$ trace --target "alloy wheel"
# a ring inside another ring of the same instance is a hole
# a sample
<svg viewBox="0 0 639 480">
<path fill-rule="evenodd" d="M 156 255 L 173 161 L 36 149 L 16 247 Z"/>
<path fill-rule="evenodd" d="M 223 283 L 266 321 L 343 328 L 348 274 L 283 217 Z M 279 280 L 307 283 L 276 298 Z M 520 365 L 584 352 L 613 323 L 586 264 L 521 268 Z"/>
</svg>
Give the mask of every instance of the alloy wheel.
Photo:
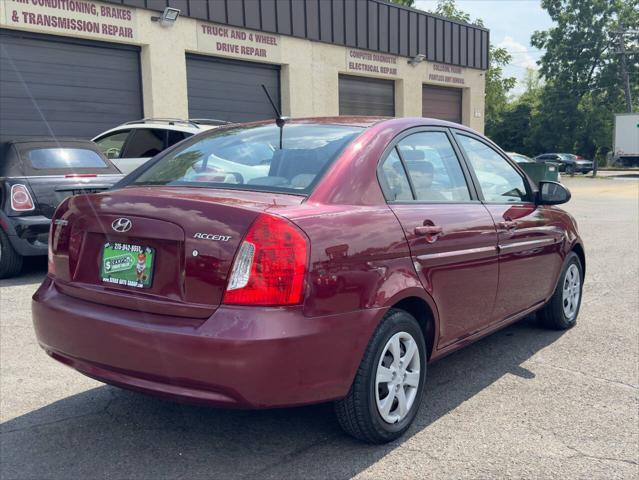
<svg viewBox="0 0 639 480">
<path fill-rule="evenodd" d="M 406 417 L 412 407 L 417 395 L 420 379 L 420 356 L 418 346 L 411 334 L 403 331 L 395 334 L 390 338 L 383 349 L 377 368 L 375 386 L 376 404 L 381 417 L 386 422 L 391 424 L 398 423 Z"/>
<path fill-rule="evenodd" d="M 568 320 L 572 320 L 575 316 L 578 308 L 581 290 L 581 284 L 580 273 L 577 265 L 573 263 L 569 267 L 564 278 L 562 301 L 564 314 Z"/>
</svg>

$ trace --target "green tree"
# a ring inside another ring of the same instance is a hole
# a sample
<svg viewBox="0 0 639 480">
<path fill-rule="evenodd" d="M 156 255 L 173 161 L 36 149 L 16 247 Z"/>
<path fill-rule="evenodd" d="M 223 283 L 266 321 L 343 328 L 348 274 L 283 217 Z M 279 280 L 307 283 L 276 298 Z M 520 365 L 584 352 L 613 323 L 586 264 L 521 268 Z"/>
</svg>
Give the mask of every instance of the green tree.
<svg viewBox="0 0 639 480">
<path fill-rule="evenodd" d="M 455 0 L 439 0 L 436 9 L 434 13 L 449 18 L 468 23 L 471 23 L 471 19 L 469 14 L 457 8 Z M 479 25 L 483 26 L 483 22 L 478 19 L 475 23 Z"/>
<path fill-rule="evenodd" d="M 415 0 L 389 0 L 392 2 L 390 3 L 395 3 L 401 5 L 409 7 L 414 7 Z"/>
<path fill-rule="evenodd" d="M 492 44 L 489 47 L 489 65 L 488 69 L 485 73 L 485 113 L 486 133 L 490 136 L 495 133 L 495 129 L 501 122 L 501 115 L 506 108 L 508 100 L 508 93 L 513 89 L 516 84 L 516 79 L 513 77 L 505 77 L 502 69 L 512 61 L 512 57 L 506 49 L 497 47 Z M 439 0 L 436 9 L 434 13 L 449 18 L 467 23 L 471 23 L 471 19 L 470 15 L 457 7 L 455 0 Z M 474 24 L 483 27 L 484 25 L 482 19 L 475 19 Z"/>
<path fill-rule="evenodd" d="M 556 25 L 548 30 L 535 32 L 530 40 L 533 46 L 546 51 L 540 61 L 540 74 L 545 81 L 536 118 L 532 121 L 530 142 L 541 150 L 568 150 L 588 156 L 603 155 L 611 148 L 613 114 L 625 110 L 619 59 L 615 43 L 616 33 L 621 27 L 639 28 L 639 0 L 543 0 L 542 4 Z M 636 61 L 630 61 L 628 66 L 631 80 L 639 75 L 639 65 Z M 632 85 L 635 103 L 639 94 L 639 81 Z"/>
</svg>

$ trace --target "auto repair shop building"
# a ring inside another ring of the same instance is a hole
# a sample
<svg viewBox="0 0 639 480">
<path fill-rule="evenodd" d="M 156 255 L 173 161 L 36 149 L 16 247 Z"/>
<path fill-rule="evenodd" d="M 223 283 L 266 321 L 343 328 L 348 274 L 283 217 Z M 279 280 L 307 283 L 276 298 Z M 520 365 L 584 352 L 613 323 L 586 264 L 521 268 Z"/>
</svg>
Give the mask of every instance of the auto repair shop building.
<svg viewBox="0 0 639 480">
<path fill-rule="evenodd" d="M 0 0 L 0 136 L 43 135 L 89 137 L 123 122 L 148 117 L 212 118 L 233 121 L 246 121 L 273 117 L 273 112 L 259 85 L 265 84 L 285 114 L 293 117 L 347 115 L 424 116 L 453 120 L 483 132 L 485 76 L 488 60 L 488 30 L 378 0 L 105 0 Z M 168 6 L 180 9 L 181 15 L 173 24 L 165 25 L 155 19 Z"/>
</svg>

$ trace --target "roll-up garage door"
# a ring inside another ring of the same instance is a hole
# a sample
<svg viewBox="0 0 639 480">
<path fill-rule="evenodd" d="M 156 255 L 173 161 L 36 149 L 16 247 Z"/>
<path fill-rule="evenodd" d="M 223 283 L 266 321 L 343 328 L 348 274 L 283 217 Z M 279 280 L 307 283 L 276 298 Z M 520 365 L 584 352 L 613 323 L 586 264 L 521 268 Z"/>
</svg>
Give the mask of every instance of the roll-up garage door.
<svg viewBox="0 0 639 480">
<path fill-rule="evenodd" d="M 137 47 L 79 40 L 55 36 L 31 34 L 0 29 L 0 138 L 37 135 L 64 137 L 90 138 L 123 122 L 142 118 L 142 103 L 139 52 Z"/>
<path fill-rule="evenodd" d="M 441 119 L 457 123 L 462 123 L 462 89 L 458 88 L 451 88 L 427 85 L 423 85 L 422 104 L 422 117 Z"/>
<path fill-rule="evenodd" d="M 280 67 L 275 65 L 229 60 L 206 56 L 186 55 L 187 70 L 189 117 L 216 119 L 234 122 L 242 122 L 274 118 L 275 114 L 261 86 L 265 85 L 276 104 L 280 109 Z"/>
<path fill-rule="evenodd" d="M 394 82 L 390 80 L 384 80 L 362 77 L 343 75 L 339 75 L 339 111 L 340 115 L 360 115 L 383 116 L 395 116 L 394 91 Z"/>
</svg>

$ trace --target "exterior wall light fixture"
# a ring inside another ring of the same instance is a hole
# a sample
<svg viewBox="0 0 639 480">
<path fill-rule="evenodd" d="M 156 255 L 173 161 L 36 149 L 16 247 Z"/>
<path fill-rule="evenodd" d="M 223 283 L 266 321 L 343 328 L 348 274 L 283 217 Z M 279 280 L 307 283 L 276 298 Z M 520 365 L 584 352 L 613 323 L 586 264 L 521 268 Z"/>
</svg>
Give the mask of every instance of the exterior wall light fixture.
<svg viewBox="0 0 639 480">
<path fill-rule="evenodd" d="M 159 22 L 161 26 L 166 27 L 172 26 L 175 23 L 181 12 L 180 9 L 170 7 L 166 7 L 163 12 L 161 16 L 157 16 L 151 17 L 151 21 L 155 22 Z"/>
<path fill-rule="evenodd" d="M 408 60 L 408 64 L 412 66 L 415 66 L 420 63 L 426 59 L 426 56 L 423 54 L 417 54 L 417 55 L 413 57 Z"/>
</svg>

